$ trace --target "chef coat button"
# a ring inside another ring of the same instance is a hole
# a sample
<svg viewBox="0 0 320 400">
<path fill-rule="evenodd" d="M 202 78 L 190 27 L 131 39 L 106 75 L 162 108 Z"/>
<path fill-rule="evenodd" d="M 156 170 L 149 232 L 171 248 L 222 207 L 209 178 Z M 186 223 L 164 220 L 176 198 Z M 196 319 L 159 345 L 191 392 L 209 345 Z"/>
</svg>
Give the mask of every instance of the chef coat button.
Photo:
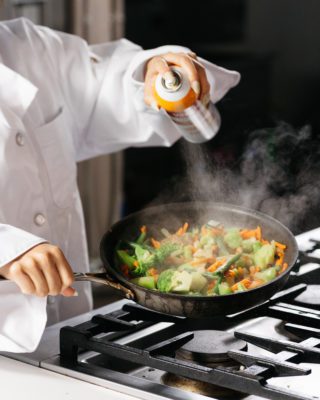
<svg viewBox="0 0 320 400">
<path fill-rule="evenodd" d="M 52 305 L 53 304 L 56 302 L 56 298 L 54 296 L 50 296 L 49 294 L 48 299 L 48 304 Z"/>
<path fill-rule="evenodd" d="M 24 146 L 25 142 L 25 137 L 22 133 L 18 132 L 16 135 L 16 141 L 17 145 L 22 146 Z"/>
<path fill-rule="evenodd" d="M 42 226 L 46 221 L 46 219 L 44 215 L 40 213 L 39 213 L 35 215 L 34 220 L 35 224 L 39 226 Z"/>
</svg>

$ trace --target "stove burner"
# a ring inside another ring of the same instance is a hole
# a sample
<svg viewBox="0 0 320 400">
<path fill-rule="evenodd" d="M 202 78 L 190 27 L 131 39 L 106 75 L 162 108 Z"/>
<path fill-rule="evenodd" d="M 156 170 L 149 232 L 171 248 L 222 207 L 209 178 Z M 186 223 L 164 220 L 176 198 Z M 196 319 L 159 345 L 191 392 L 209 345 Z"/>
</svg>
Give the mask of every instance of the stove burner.
<svg viewBox="0 0 320 400">
<path fill-rule="evenodd" d="M 161 380 L 163 384 L 182 390 L 186 390 L 186 391 L 199 394 L 205 396 L 217 398 L 225 398 L 240 399 L 246 396 L 238 392 L 228 389 L 204 382 L 199 381 L 186 378 L 169 373 L 165 373 L 162 377 Z"/>
<path fill-rule="evenodd" d="M 247 346 L 246 342 L 235 338 L 231 333 L 213 330 L 194 331 L 194 338 L 188 342 L 176 351 L 176 357 L 182 359 L 195 361 L 204 364 L 232 362 L 228 355 L 228 351 L 233 350 L 246 350 Z"/>
<path fill-rule="evenodd" d="M 300 294 L 300 295 L 295 298 L 295 303 L 300 305 L 301 306 L 309 306 L 315 309 L 320 309 L 320 285 L 308 285 L 306 290 Z"/>
</svg>

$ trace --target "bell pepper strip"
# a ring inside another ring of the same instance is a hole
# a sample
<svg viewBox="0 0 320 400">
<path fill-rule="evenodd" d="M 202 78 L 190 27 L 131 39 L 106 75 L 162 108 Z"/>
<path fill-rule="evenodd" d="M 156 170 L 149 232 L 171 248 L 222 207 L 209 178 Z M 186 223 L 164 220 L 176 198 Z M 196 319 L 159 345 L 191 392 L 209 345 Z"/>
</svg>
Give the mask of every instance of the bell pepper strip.
<svg viewBox="0 0 320 400">
<path fill-rule="evenodd" d="M 120 266 L 120 269 L 121 271 L 125 277 L 129 277 L 129 269 L 128 265 L 124 264 Z"/>
</svg>

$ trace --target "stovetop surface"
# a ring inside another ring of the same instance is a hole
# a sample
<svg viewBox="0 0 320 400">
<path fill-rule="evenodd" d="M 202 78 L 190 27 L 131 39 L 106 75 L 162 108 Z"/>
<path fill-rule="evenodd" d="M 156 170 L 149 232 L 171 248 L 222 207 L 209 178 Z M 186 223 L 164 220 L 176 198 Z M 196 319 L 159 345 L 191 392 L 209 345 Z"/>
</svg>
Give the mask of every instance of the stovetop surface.
<svg viewBox="0 0 320 400">
<path fill-rule="evenodd" d="M 182 399 L 189 400 L 219 399 L 221 397 L 209 397 L 179 389 L 172 388 L 162 383 L 165 372 L 159 369 L 147 366 L 112 356 L 100 354 L 94 351 L 84 351 L 78 355 L 78 365 L 66 367 L 59 356 L 59 331 L 64 325 L 75 326 L 90 320 L 94 316 L 98 314 L 103 315 L 113 313 L 117 315 L 124 306 L 134 304 L 126 299 L 102 308 L 47 328 L 40 345 L 36 352 L 29 354 L 6 354 L 7 356 L 53 371 L 103 386 L 144 399 L 162 399 L 166 398 L 178 400 Z M 273 306 L 272 317 L 266 316 L 251 317 L 243 321 L 237 320 L 233 321 L 222 319 L 211 320 L 211 329 L 224 330 L 231 332 L 239 331 L 258 336 L 264 336 L 278 340 L 291 340 L 296 343 L 302 341 L 284 328 L 283 320 L 274 316 L 281 316 L 286 304 L 281 303 Z M 115 336 L 113 343 L 124 345 L 134 345 L 139 348 L 149 348 L 155 345 L 156 341 L 165 341 L 168 337 L 202 328 L 197 320 L 189 322 L 182 328 L 171 322 L 154 323 L 133 333 Z M 268 384 L 294 392 L 298 392 L 306 398 L 320 399 L 320 363 L 301 363 L 297 366 L 311 369 L 311 374 L 300 376 L 288 376 L 268 379 Z M 320 240 L 320 228 L 297 236 L 299 248 L 307 255 L 315 258 L 315 262 L 304 262 L 297 273 L 298 283 L 306 281 L 310 284 L 320 284 L 320 271 L 316 258 L 320 258 L 320 250 L 317 243 L 309 239 Z M 275 356 L 268 351 L 249 343 L 247 352 L 256 356 Z M 292 317 L 294 323 L 308 317 L 302 308 L 297 310 L 295 305 L 295 313 Z M 256 395 L 244 395 L 240 398 L 251 400 L 263 398 Z M 318 321 L 314 319 L 312 326 L 320 328 Z M 320 319 L 320 310 L 319 315 L 315 314 Z"/>
</svg>

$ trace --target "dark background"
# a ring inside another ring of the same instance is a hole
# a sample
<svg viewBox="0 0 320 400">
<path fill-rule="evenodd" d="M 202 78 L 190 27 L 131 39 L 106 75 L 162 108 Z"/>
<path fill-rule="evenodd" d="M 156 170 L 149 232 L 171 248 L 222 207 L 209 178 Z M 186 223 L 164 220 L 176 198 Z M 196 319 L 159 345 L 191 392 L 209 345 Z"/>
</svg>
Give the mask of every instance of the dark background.
<svg viewBox="0 0 320 400">
<path fill-rule="evenodd" d="M 306 124 L 310 125 L 311 132 L 304 147 L 304 154 L 295 149 L 298 159 L 292 172 L 292 165 L 288 166 L 288 160 L 282 165 L 282 151 L 286 146 L 282 141 L 274 161 L 281 170 L 286 170 L 285 180 L 292 180 L 297 173 L 297 162 L 303 170 L 303 159 L 306 155 L 306 145 L 309 159 L 318 151 L 318 135 L 320 122 L 319 111 L 320 63 L 320 2 L 316 0 L 205 0 L 198 2 L 159 0 L 126 0 L 126 37 L 147 49 L 166 44 L 180 44 L 188 47 L 207 60 L 227 68 L 239 71 L 243 75 L 240 83 L 217 105 L 222 117 L 222 126 L 218 135 L 209 143 L 201 145 L 210 156 L 212 162 L 233 169 L 240 169 L 245 149 L 249 146 L 252 140 L 252 131 L 266 127 L 270 128 L 270 137 L 264 134 L 262 140 L 266 142 L 274 135 L 273 130 L 281 121 L 285 121 L 297 129 Z M 166 190 L 184 175 L 185 164 L 181 154 L 181 140 L 171 148 L 127 149 L 125 156 L 125 214 L 144 207 L 156 198 L 164 189 Z M 293 153 L 284 155 L 289 160 Z M 313 225 L 317 221 L 313 217 Z"/>
</svg>

